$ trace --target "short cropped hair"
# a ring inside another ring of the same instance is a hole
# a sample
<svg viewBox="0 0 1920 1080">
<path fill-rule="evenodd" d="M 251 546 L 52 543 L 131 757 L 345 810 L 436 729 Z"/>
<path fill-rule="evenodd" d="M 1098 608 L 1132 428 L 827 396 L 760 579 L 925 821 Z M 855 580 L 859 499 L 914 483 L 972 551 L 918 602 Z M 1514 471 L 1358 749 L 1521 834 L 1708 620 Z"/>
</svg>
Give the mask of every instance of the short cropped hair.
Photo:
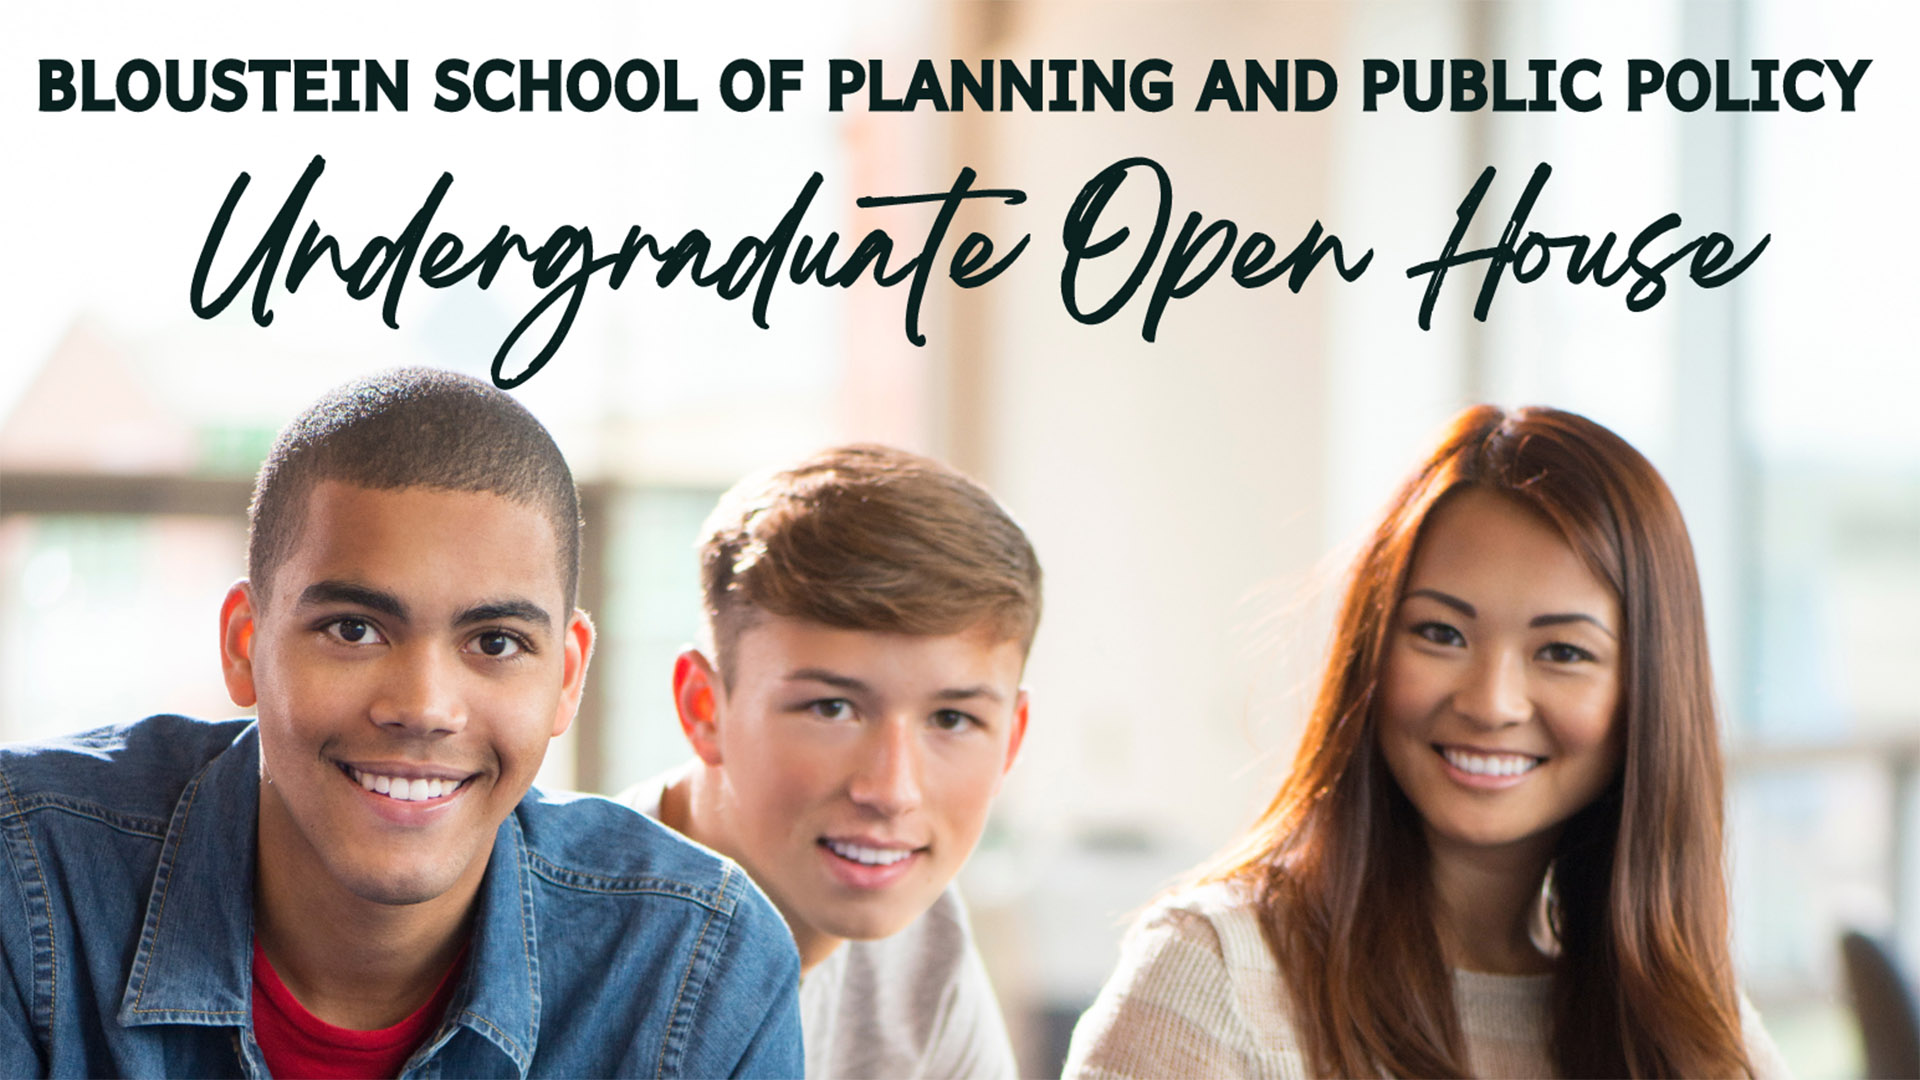
<svg viewBox="0 0 1920 1080">
<path fill-rule="evenodd" d="M 258 474 L 249 513 L 248 575 L 255 590 L 265 596 L 275 570 L 294 551 L 304 526 L 310 493 L 321 480 L 332 480 L 372 490 L 394 490 L 414 487 L 498 495 L 538 510 L 551 522 L 561 555 L 561 581 L 570 611 L 577 593 L 581 543 L 579 498 L 570 470 L 548 431 L 528 410 L 509 395 L 480 380 L 453 372 L 403 367 L 349 383 L 326 394 L 281 431 Z"/>
<path fill-rule="evenodd" d="M 869 444 L 834 447 L 783 470 L 747 478 L 723 495 L 705 525 L 699 551 L 707 628 L 723 683 L 731 684 L 730 656 L 739 634 L 761 613 L 808 620 L 836 628 L 921 635 L 960 633 L 983 625 L 995 636 L 1030 649 L 1041 609 L 1041 568 L 1026 535 L 982 487 L 943 463 L 893 448 Z"/>
</svg>

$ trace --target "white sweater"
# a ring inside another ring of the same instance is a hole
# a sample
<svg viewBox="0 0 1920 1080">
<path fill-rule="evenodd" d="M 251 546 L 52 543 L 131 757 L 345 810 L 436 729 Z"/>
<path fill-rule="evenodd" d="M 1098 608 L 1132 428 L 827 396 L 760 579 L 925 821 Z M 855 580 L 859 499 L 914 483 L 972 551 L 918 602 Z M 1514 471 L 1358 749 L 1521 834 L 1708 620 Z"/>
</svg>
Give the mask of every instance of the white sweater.
<svg viewBox="0 0 1920 1080">
<path fill-rule="evenodd" d="M 1160 901 L 1142 915 L 1127 935 L 1118 967 L 1074 1031 L 1064 1075 L 1081 1078 L 1162 1077 L 1216 1077 L 1303 1078 L 1312 1076 L 1277 963 L 1262 933 L 1256 909 L 1239 887 L 1217 884 L 1189 890 Z M 1504 976 L 1455 970 L 1453 989 L 1472 1075 L 1483 1077 L 1550 1077 L 1556 1072 L 1548 1051 L 1550 975 Z M 1787 1077 L 1791 1073 L 1743 995 L 1740 1006 L 1748 1053 L 1758 1078 Z"/>
</svg>

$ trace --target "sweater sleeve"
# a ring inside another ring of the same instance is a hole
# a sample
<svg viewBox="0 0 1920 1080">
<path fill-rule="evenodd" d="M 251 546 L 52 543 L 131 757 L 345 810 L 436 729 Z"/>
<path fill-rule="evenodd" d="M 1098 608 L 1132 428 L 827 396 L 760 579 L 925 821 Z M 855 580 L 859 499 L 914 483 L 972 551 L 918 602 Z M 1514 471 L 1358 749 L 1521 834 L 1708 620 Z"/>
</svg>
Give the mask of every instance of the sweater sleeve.
<svg viewBox="0 0 1920 1080">
<path fill-rule="evenodd" d="M 1089 1080 L 1130 1077 L 1208 1076 L 1217 1078 L 1302 1076 L 1301 1057 L 1283 1024 L 1262 1040 L 1249 1022 L 1239 998 L 1219 930 L 1207 916 L 1178 906 L 1161 906 L 1151 910 L 1128 933 L 1118 967 L 1074 1030 L 1064 1076 Z"/>
</svg>

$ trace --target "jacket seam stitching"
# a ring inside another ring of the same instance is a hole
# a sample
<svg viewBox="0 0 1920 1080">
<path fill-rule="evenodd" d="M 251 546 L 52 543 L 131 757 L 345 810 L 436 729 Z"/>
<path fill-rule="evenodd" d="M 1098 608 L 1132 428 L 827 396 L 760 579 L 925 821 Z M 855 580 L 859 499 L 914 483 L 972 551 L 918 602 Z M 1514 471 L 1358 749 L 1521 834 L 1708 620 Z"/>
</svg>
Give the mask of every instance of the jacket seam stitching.
<svg viewBox="0 0 1920 1080">
<path fill-rule="evenodd" d="M 694 970 L 701 960 L 705 938 L 718 912 L 709 906 L 690 954 L 687 967 L 678 986 L 668 1017 L 667 1031 L 656 1066 L 656 1076 L 665 1076 L 668 1051 L 674 1044 L 681 1003 L 694 974 Z M 732 870 L 731 865 L 723 865 L 721 888 L 725 889 L 731 880 Z"/>
<path fill-rule="evenodd" d="M 13 796 L 9 785 L 9 799 L 13 809 L 3 816 L 8 820 L 22 820 L 35 813 L 42 811 L 60 812 L 100 824 L 124 833 L 146 839 L 163 839 L 166 824 L 158 819 L 111 810 L 90 802 L 68 799 L 58 795 L 43 793 L 28 798 L 23 803 L 17 796 Z"/>
<path fill-rule="evenodd" d="M 516 1040 L 507 1032 L 478 1013 L 469 1008 L 462 1011 L 462 1015 L 470 1018 L 497 1033 L 499 1037 L 513 1047 L 516 1054 L 524 1056 Z"/>
<path fill-rule="evenodd" d="M 4 770 L 0 768 L 0 787 L 4 787 L 9 801 L 15 809 L 15 819 L 19 821 L 29 855 L 33 861 L 40 888 L 46 920 L 46 934 L 49 957 L 49 990 L 46 1037 L 51 1051 L 55 1014 L 58 1006 L 58 952 L 53 910 L 51 902 L 51 890 L 30 829 L 26 827 L 24 816 L 20 810 L 18 797 Z"/>
<path fill-rule="evenodd" d="M 140 975 L 140 989 L 136 994 L 132 1009 L 133 1013 L 160 1012 L 179 1012 L 191 1015 L 228 1016 L 243 1014 L 236 1010 L 148 1010 L 143 1007 L 144 994 L 159 948 L 159 934 L 175 874 L 175 867 L 168 851 L 168 845 L 163 844 L 161 861 L 168 877 L 161 894 L 159 907 L 152 921 L 154 937 Z M 180 815 L 181 829 L 185 829 L 204 774 L 204 770 L 191 781 L 185 794 L 187 802 Z M 178 844 L 173 844 L 174 854 L 177 854 Z"/>
<path fill-rule="evenodd" d="M 536 928 L 531 921 L 533 916 L 533 851 L 526 841 L 518 819 L 514 816 L 512 835 L 520 855 L 518 871 L 527 877 L 522 880 L 519 892 L 523 959 L 529 974 L 529 1007 L 532 1011 L 531 1026 L 537 1034 L 539 1020 L 540 999 L 539 970 L 537 955 Z M 520 1052 L 516 1043 L 502 1031 L 510 1044 L 514 1045 L 519 1056 L 527 1058 L 527 1064 L 515 1063 L 524 1077 L 531 1066 L 531 1053 Z"/>
<path fill-rule="evenodd" d="M 724 913 L 728 906 L 726 901 L 727 881 L 725 875 L 717 888 L 690 884 L 665 877 L 652 876 L 640 878 L 594 875 L 555 864 L 528 851 L 528 869 L 537 876 L 556 886 L 584 891 L 615 894 L 624 893 L 661 895 L 690 900 Z"/>
</svg>

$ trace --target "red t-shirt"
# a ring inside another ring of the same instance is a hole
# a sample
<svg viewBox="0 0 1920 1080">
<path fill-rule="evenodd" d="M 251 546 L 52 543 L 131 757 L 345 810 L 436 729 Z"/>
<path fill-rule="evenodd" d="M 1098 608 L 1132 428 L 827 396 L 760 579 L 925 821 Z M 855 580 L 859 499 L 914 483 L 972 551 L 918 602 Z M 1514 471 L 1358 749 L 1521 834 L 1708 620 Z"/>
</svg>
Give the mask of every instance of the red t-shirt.
<svg viewBox="0 0 1920 1080">
<path fill-rule="evenodd" d="M 439 985 L 431 999 L 417 1011 L 391 1027 L 367 1032 L 334 1026 L 313 1015 L 296 1000 L 268 961 L 256 937 L 254 944 L 252 1009 L 255 1034 L 270 1073 L 277 1078 L 320 1078 L 346 1080 L 372 1080 L 395 1077 L 412 1053 L 433 1031 L 446 1010 L 465 958 L 464 948 Z"/>
</svg>

